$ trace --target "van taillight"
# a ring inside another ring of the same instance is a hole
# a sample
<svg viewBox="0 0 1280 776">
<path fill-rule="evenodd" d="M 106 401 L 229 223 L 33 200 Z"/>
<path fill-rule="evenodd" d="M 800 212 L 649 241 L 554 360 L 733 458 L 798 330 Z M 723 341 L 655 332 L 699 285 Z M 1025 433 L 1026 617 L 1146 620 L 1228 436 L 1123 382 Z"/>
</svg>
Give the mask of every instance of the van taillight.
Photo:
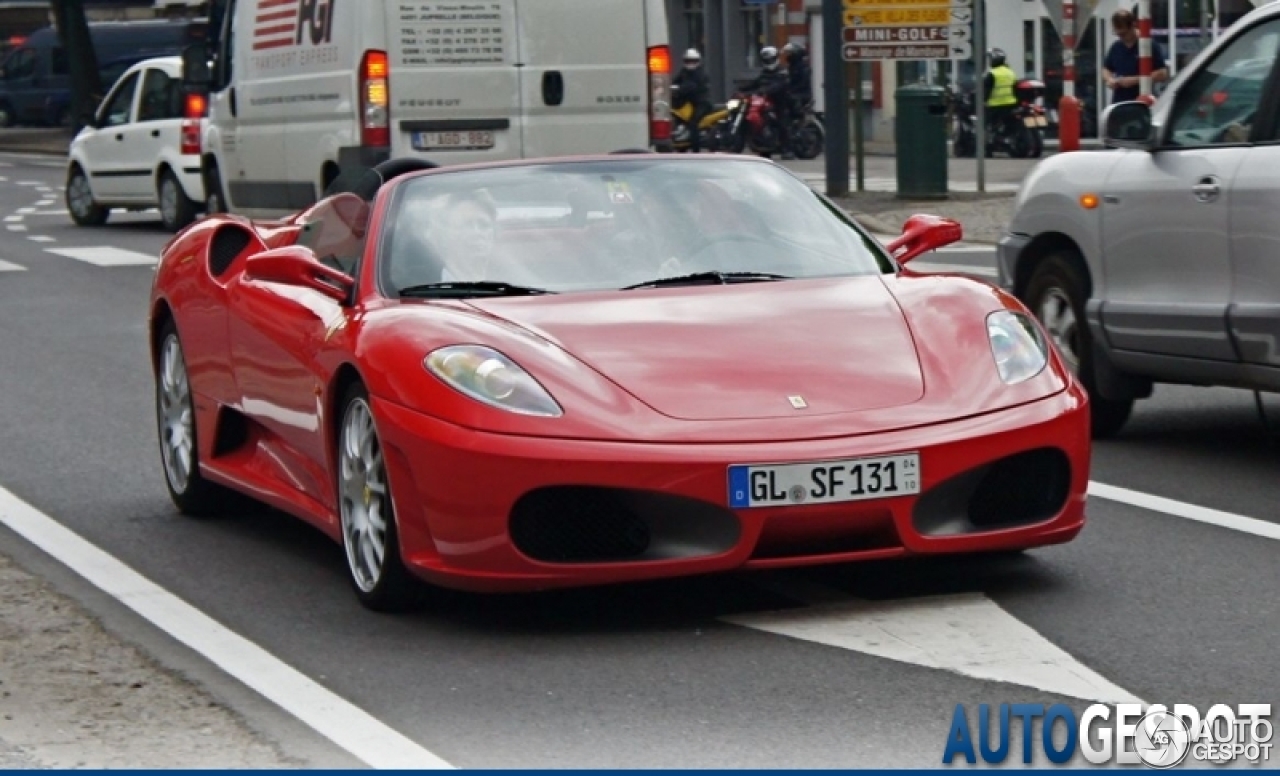
<svg viewBox="0 0 1280 776">
<path fill-rule="evenodd" d="M 671 56 L 669 46 L 656 46 L 648 49 L 647 61 L 650 89 L 650 142 L 664 142 L 670 140 L 672 131 L 671 116 Z"/>
<path fill-rule="evenodd" d="M 386 147 L 391 146 L 389 82 L 389 61 L 386 52 L 370 50 L 366 52 L 362 61 L 360 83 L 362 129 L 361 134 L 361 144 L 367 147 Z"/>
</svg>

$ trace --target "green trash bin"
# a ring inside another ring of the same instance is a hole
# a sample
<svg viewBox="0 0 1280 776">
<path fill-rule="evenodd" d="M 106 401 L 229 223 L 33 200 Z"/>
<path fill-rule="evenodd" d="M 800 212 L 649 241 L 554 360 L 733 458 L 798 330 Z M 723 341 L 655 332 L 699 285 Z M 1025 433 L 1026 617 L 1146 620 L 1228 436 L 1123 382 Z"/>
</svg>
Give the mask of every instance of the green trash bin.
<svg viewBox="0 0 1280 776">
<path fill-rule="evenodd" d="M 895 131 L 897 182 L 897 193 L 900 198 L 921 199 L 944 199 L 948 197 L 947 96 L 945 88 L 933 85 L 921 83 L 899 87 L 895 93 L 896 114 Z"/>
</svg>

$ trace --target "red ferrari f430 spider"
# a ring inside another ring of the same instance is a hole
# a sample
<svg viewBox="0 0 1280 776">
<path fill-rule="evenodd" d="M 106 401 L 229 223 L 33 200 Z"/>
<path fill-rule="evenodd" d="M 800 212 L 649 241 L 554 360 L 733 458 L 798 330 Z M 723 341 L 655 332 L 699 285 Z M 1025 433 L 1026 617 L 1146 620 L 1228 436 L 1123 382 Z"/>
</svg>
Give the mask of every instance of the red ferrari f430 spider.
<svg viewBox="0 0 1280 776">
<path fill-rule="evenodd" d="M 1083 527 L 1090 450 L 1087 396 L 1028 311 L 1015 298 L 975 278 L 912 272 L 906 262 L 961 237 L 956 222 L 919 215 L 884 247 L 839 208 L 784 169 L 758 159 L 631 154 L 434 169 L 427 163 L 399 159 L 351 178 L 312 207 L 281 222 L 253 222 L 234 215 L 216 215 L 190 227 L 165 248 L 155 280 L 150 315 L 163 471 L 174 502 L 185 514 L 217 513 L 232 490 L 298 516 L 342 543 L 354 592 L 371 609 L 394 608 L 417 579 L 473 591 L 518 591 L 725 571 L 978 551 L 1012 551 L 1071 540 Z"/>
</svg>

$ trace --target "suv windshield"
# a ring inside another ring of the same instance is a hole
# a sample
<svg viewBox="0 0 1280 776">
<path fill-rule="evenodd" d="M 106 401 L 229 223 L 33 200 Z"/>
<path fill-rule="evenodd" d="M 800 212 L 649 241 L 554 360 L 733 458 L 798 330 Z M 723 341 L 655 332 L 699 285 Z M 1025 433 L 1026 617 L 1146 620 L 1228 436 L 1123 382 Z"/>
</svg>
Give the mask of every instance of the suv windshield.
<svg viewBox="0 0 1280 776">
<path fill-rule="evenodd" d="M 856 227 L 850 218 L 785 171 L 768 164 L 727 160 L 635 160 L 570 162 L 443 173 L 408 180 L 399 186 L 389 216 L 391 231 L 383 246 L 382 281 L 388 293 L 434 285 L 494 282 L 553 292 L 617 289 L 687 276 L 712 277 L 720 282 L 886 273 L 894 267 L 881 248 Z"/>
</svg>

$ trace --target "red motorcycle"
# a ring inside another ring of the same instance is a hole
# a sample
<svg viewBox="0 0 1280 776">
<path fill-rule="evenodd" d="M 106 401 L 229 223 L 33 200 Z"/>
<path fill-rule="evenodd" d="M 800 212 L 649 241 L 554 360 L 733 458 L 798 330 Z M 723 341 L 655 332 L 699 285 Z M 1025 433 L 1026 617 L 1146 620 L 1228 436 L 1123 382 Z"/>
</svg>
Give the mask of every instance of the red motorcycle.
<svg viewBox="0 0 1280 776">
<path fill-rule="evenodd" d="M 784 151 L 780 129 L 780 117 L 772 98 L 759 92 L 748 95 L 737 94 L 727 104 L 727 147 L 736 153 L 741 153 L 748 148 L 753 152 L 767 157 Z M 790 137 L 791 151 L 800 159 L 815 159 L 821 152 L 825 144 L 825 131 L 821 124 L 813 115 L 811 109 L 806 109 L 804 119 L 791 128 Z"/>
</svg>

